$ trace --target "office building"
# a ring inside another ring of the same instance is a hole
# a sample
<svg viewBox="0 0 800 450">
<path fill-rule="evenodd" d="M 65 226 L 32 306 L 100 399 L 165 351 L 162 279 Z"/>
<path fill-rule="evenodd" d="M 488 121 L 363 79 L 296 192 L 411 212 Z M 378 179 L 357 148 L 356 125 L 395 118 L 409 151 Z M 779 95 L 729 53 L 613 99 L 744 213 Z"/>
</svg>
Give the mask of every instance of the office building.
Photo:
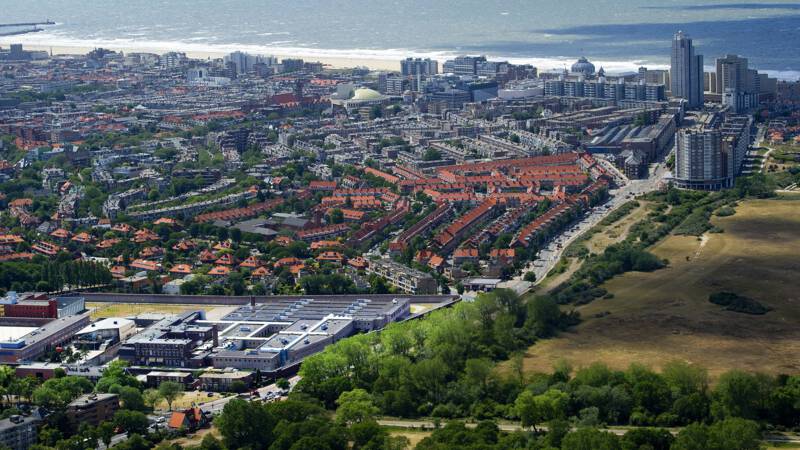
<svg viewBox="0 0 800 450">
<path fill-rule="evenodd" d="M 695 49 L 691 38 L 679 31 L 674 37 L 672 42 L 671 65 L 670 79 L 671 81 L 671 93 L 673 97 L 682 98 L 686 100 L 690 108 L 697 108 L 702 107 L 704 101 L 703 86 L 704 75 L 703 74 L 703 56 L 695 54 Z"/>
<path fill-rule="evenodd" d="M 438 61 L 427 58 L 423 59 L 421 58 L 409 58 L 401 61 L 401 74 L 403 77 L 414 76 L 429 76 L 438 74 Z"/>
</svg>

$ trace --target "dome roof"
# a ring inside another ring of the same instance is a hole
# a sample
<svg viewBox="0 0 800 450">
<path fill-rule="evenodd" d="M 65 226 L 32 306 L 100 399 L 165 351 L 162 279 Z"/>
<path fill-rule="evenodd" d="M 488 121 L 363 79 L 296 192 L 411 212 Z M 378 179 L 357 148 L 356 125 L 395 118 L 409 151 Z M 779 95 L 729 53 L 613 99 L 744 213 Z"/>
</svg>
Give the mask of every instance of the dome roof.
<svg viewBox="0 0 800 450">
<path fill-rule="evenodd" d="M 353 96 L 350 100 L 363 101 L 367 101 L 380 100 L 384 97 L 378 92 L 372 89 L 366 88 L 360 88 L 355 90 Z"/>
<path fill-rule="evenodd" d="M 576 73 L 582 73 L 586 75 L 591 75 L 595 73 L 595 66 L 584 57 L 580 57 L 576 63 L 571 66 L 571 72 Z"/>
</svg>

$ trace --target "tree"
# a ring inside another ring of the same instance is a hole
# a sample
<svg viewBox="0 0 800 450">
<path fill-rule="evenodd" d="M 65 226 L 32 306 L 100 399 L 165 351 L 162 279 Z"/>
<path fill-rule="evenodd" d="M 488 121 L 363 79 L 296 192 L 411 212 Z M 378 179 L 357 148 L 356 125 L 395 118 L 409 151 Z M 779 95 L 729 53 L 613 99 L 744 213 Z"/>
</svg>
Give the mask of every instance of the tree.
<svg viewBox="0 0 800 450">
<path fill-rule="evenodd" d="M 105 446 L 108 449 L 115 433 L 115 428 L 114 424 L 110 421 L 105 421 L 98 424 L 97 431 L 98 437 Z"/>
<path fill-rule="evenodd" d="M 526 390 L 519 394 L 514 403 L 514 409 L 517 416 L 519 416 L 522 427 L 525 428 L 533 427 L 533 430 L 536 431 L 536 423 L 540 422 L 541 416 L 535 398 L 535 394 L 528 390 Z"/>
<path fill-rule="evenodd" d="M 618 450 L 620 447 L 618 438 L 614 435 L 610 433 L 591 428 L 582 428 L 574 432 L 567 434 L 562 441 L 561 449 L 566 450 Z"/>
<path fill-rule="evenodd" d="M 117 393 L 119 396 L 122 404 L 122 408 L 131 410 L 144 411 L 146 408 L 142 393 L 138 389 L 128 386 L 114 386 L 111 391 L 113 393 Z"/>
<path fill-rule="evenodd" d="M 344 216 L 343 211 L 339 208 L 336 208 L 332 209 L 329 215 L 329 218 L 332 224 L 339 224 L 344 222 Z"/>
<path fill-rule="evenodd" d="M 287 390 L 290 388 L 290 384 L 288 380 L 285 378 L 279 378 L 275 383 L 278 388 L 283 390 Z"/>
<path fill-rule="evenodd" d="M 684 428 L 677 436 L 670 450 L 757 450 L 761 448 L 761 434 L 757 423 L 749 420 L 738 418 L 731 418 L 717 422 L 710 426 L 699 424 L 693 424 Z"/>
<path fill-rule="evenodd" d="M 229 234 L 232 241 L 236 243 L 240 243 L 242 240 L 242 233 L 241 229 L 237 228 L 233 227 L 235 228 L 231 228 Z"/>
<path fill-rule="evenodd" d="M 118 410 L 115 414 L 113 420 L 114 425 L 127 432 L 130 433 L 146 434 L 148 426 L 148 420 L 146 415 L 142 412 L 126 410 Z"/>
<path fill-rule="evenodd" d="M 165 400 L 168 404 L 169 410 L 172 410 L 172 405 L 174 401 L 178 398 L 183 395 L 183 385 L 179 383 L 170 381 L 165 381 L 160 384 L 158 388 L 158 392 Z"/>
<path fill-rule="evenodd" d="M 146 389 L 142 395 L 143 401 L 146 406 L 152 409 L 159 403 L 162 397 L 158 389 Z"/>
<path fill-rule="evenodd" d="M 621 440 L 622 450 L 638 450 L 642 448 L 657 450 L 669 450 L 674 439 L 672 435 L 668 430 L 661 428 L 657 429 L 653 428 L 635 428 L 626 432 Z"/>
<path fill-rule="evenodd" d="M 755 376 L 741 371 L 734 370 L 721 375 L 713 396 L 712 411 L 715 417 L 719 419 L 730 417 L 740 417 L 748 419 L 756 419 L 760 393 L 759 383 Z"/>
<path fill-rule="evenodd" d="M 256 449 L 265 448 L 267 443 L 272 442 L 273 431 L 276 421 L 270 412 L 260 403 L 250 402 L 240 399 L 234 399 L 226 404 L 221 415 L 215 421 L 227 447 L 232 448 L 251 448 Z"/>
<path fill-rule="evenodd" d="M 372 419 L 380 410 L 374 406 L 372 397 L 368 392 L 363 389 L 354 389 L 351 391 L 342 393 L 336 401 L 338 408 L 336 412 L 336 422 L 342 424 L 351 424 L 358 423 Z"/>
</svg>

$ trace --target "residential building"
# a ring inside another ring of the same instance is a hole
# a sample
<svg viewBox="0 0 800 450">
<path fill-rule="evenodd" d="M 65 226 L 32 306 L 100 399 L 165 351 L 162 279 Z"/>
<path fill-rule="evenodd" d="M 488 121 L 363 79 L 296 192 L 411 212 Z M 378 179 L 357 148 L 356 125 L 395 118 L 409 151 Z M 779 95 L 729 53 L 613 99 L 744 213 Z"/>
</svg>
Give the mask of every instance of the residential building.
<svg viewBox="0 0 800 450">
<path fill-rule="evenodd" d="M 672 45 L 670 78 L 671 82 L 671 96 L 686 99 L 689 108 L 698 108 L 702 106 L 704 101 L 703 86 L 703 56 L 696 54 L 692 39 L 680 31 L 673 36 Z"/>
<path fill-rule="evenodd" d="M 96 426 L 114 416 L 115 412 L 119 409 L 119 397 L 117 394 L 103 393 L 89 393 L 81 396 L 70 403 L 67 407 L 66 413 L 71 422 L 77 426 L 82 423 L 87 423 L 93 426 Z"/>
<path fill-rule="evenodd" d="M 429 274 L 403 265 L 387 259 L 379 259 L 381 260 L 370 261 L 367 270 L 368 273 L 374 273 L 387 279 L 391 284 L 404 292 L 415 295 L 435 294 L 438 290 L 438 286 L 435 279 Z"/>
<path fill-rule="evenodd" d="M 13 450 L 26 450 L 37 442 L 37 431 L 42 422 L 38 410 L 33 412 L 30 416 L 14 415 L 6 419 L 0 420 L 0 445 Z"/>
</svg>

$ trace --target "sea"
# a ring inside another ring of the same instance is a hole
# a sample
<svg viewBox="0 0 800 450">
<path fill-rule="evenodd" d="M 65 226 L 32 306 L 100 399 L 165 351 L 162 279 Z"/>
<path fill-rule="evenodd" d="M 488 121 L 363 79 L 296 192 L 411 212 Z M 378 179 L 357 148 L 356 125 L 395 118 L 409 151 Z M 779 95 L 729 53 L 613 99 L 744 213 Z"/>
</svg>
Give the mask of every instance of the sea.
<svg viewBox="0 0 800 450">
<path fill-rule="evenodd" d="M 544 70 L 561 69 L 583 55 L 612 74 L 633 71 L 643 65 L 652 68 L 668 67 L 671 35 L 680 30 L 690 35 L 709 69 L 718 55 L 737 54 L 748 58 L 752 67 L 786 80 L 800 78 L 800 3 L 794 1 L 716 0 L 508 0 L 0 0 L 0 23 L 32 22 L 48 19 L 57 23 L 40 32 L 0 38 L 0 46 L 16 43 L 41 46 L 124 49 L 131 51 L 156 48 L 199 53 L 225 53 L 238 50 L 255 54 L 298 55 L 322 58 L 397 60 L 410 56 L 430 57 L 442 60 L 458 54 L 483 54 L 489 58 L 534 64 Z"/>
</svg>

